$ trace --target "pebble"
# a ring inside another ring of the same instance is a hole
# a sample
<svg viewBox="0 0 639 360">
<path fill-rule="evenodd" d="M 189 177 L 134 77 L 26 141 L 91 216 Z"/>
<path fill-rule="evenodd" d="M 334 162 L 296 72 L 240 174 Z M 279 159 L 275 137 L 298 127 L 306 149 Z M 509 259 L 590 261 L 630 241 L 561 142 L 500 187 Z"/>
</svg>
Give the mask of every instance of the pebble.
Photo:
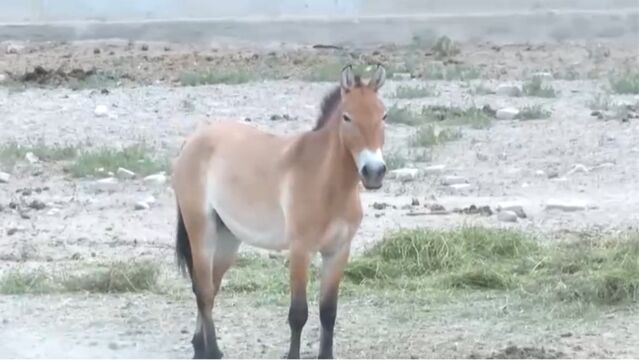
<svg viewBox="0 0 639 360">
<path fill-rule="evenodd" d="M 413 181 L 418 177 L 419 173 L 419 169 L 413 168 L 403 168 L 399 169 L 396 169 L 389 172 L 389 178 L 393 179 L 397 179 L 403 181 Z"/>
<path fill-rule="evenodd" d="M 515 212 L 507 210 L 503 210 L 498 213 L 498 220 L 504 222 L 517 222 L 518 218 L 517 214 Z"/>
<path fill-rule="evenodd" d="M 559 210 L 568 212 L 579 211 L 585 210 L 587 206 L 585 202 L 577 200 L 563 200 L 551 199 L 546 202 L 545 208 L 548 210 Z"/>
<path fill-rule="evenodd" d="M 39 160 L 39 159 L 36 155 L 31 152 L 27 152 L 25 155 L 25 159 L 31 164 L 34 164 L 38 162 Z"/>
<path fill-rule="evenodd" d="M 108 115 L 108 109 L 106 105 L 97 105 L 94 110 L 94 115 L 98 117 L 103 117 Z"/>
<path fill-rule="evenodd" d="M 409 73 L 394 73 L 392 77 L 395 79 L 400 80 L 410 80 L 412 77 L 413 76 Z"/>
<path fill-rule="evenodd" d="M 0 183 L 8 183 L 10 179 L 10 174 L 4 172 L 0 172 Z"/>
<path fill-rule="evenodd" d="M 150 208 L 150 205 L 144 201 L 139 201 L 134 204 L 134 209 L 137 210 L 146 210 Z"/>
<path fill-rule="evenodd" d="M 505 107 L 507 108 L 502 108 L 496 111 L 496 118 L 500 120 L 511 120 L 515 118 L 519 113 L 519 110 L 513 107 Z"/>
<path fill-rule="evenodd" d="M 526 218 L 527 216 L 522 206 L 521 205 L 511 204 L 501 204 L 496 208 L 500 211 L 509 211 L 514 213 L 520 218 Z"/>
<path fill-rule="evenodd" d="M 389 204 L 381 202 L 374 202 L 372 205 L 373 208 L 377 210 L 382 210 L 388 207 L 389 205 Z"/>
<path fill-rule="evenodd" d="M 501 84 L 496 88 L 496 94 L 502 96 L 508 96 L 517 97 L 522 95 L 522 90 L 517 86 L 515 85 Z"/>
<path fill-rule="evenodd" d="M 460 176 L 456 176 L 448 175 L 450 176 L 445 176 L 442 180 L 442 185 L 451 186 L 453 185 L 466 184 L 469 182 L 466 178 Z"/>
<path fill-rule="evenodd" d="M 430 174 L 439 173 L 445 169 L 446 165 L 442 164 L 438 164 L 440 165 L 435 165 L 429 166 L 424 168 L 423 171 L 426 174 Z"/>
<path fill-rule="evenodd" d="M 45 208 L 46 206 L 46 205 L 43 201 L 35 199 L 30 203 L 28 204 L 29 208 L 36 210 L 41 210 Z"/>
<path fill-rule="evenodd" d="M 112 177 L 108 177 L 106 178 L 100 179 L 94 182 L 94 189 L 97 191 L 114 191 L 118 183 L 117 179 Z"/>
<path fill-rule="evenodd" d="M 132 179 L 134 178 L 136 174 L 134 172 L 124 168 L 120 167 L 119 167 L 116 172 L 117 176 L 122 179 Z"/>
<path fill-rule="evenodd" d="M 411 205 L 414 206 L 419 206 L 420 204 L 419 200 L 417 198 L 413 198 L 411 201 Z"/>
<path fill-rule="evenodd" d="M 463 183 L 465 184 L 453 184 L 448 186 L 451 188 L 457 190 L 466 189 L 464 188 L 469 188 L 471 185 L 467 183 Z"/>
<path fill-rule="evenodd" d="M 163 173 L 159 173 L 157 174 L 149 175 L 144 178 L 144 182 L 158 185 L 162 185 L 166 183 L 167 181 L 167 176 Z"/>
</svg>

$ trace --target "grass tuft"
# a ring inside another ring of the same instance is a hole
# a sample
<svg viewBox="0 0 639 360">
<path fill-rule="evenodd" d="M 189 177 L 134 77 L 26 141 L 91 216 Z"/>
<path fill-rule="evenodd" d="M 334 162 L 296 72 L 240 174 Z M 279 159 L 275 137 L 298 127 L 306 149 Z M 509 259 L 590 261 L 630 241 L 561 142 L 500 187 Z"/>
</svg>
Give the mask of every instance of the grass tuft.
<svg viewBox="0 0 639 360">
<path fill-rule="evenodd" d="M 37 142 L 22 145 L 16 142 L 10 142 L 0 146 L 0 162 L 7 164 L 14 164 L 19 161 L 24 160 L 27 153 L 31 152 L 41 160 L 44 161 L 55 161 L 68 160 L 74 158 L 77 154 L 77 148 L 72 145 L 65 145 L 55 144 L 51 145 L 47 144 L 42 140 L 38 140 Z"/>
<path fill-rule="evenodd" d="M 639 71 L 626 71 L 625 73 L 618 75 L 614 75 L 610 77 L 610 84 L 613 91 L 618 94 L 639 94 Z"/>
<path fill-rule="evenodd" d="M 423 125 L 417 128 L 415 132 L 410 138 L 410 142 L 413 146 L 428 147 L 459 139 L 462 135 L 460 129 L 446 128 L 440 128 L 430 124 L 426 125 Z"/>
<path fill-rule="evenodd" d="M 493 119 L 481 109 L 473 107 L 466 108 L 431 105 L 422 108 L 421 112 L 426 122 L 443 122 L 450 125 L 470 125 L 471 127 L 479 129 L 484 128 L 488 128 L 492 123 Z"/>
<path fill-rule="evenodd" d="M 122 167 L 143 176 L 159 172 L 168 169 L 167 161 L 153 158 L 150 154 L 151 149 L 143 145 L 132 145 L 122 149 L 102 148 L 81 153 L 70 168 L 71 174 L 76 177 L 83 177 L 96 175 L 103 172 L 115 172 L 117 168 Z"/>
<path fill-rule="evenodd" d="M 523 120 L 530 120 L 547 119 L 551 117 L 551 112 L 545 109 L 540 105 L 532 105 L 530 106 L 525 106 L 521 108 L 519 113 L 516 117 L 516 119 Z"/>
<path fill-rule="evenodd" d="M 409 86 L 398 86 L 393 97 L 401 99 L 413 99 L 427 97 L 437 96 L 438 94 L 436 90 L 432 87 L 423 85 L 415 87 Z"/>
<path fill-rule="evenodd" d="M 186 72 L 181 75 L 179 79 L 180 84 L 184 86 L 196 86 L 212 84 L 240 84 L 258 80 L 258 78 L 255 74 L 245 70 L 223 70 L 217 69 L 219 70 L 196 71 L 198 72 Z"/>
<path fill-rule="evenodd" d="M 418 125 L 423 122 L 422 117 L 418 114 L 412 111 L 407 107 L 400 107 L 396 105 L 393 105 L 387 109 L 387 122 L 393 124 L 402 124 L 412 126 Z"/>
<path fill-rule="evenodd" d="M 538 76 L 533 76 L 533 78 L 523 84 L 523 93 L 527 96 L 535 97 L 552 98 L 556 97 L 557 95 L 554 89 L 550 86 L 544 84 L 542 77 Z"/>
</svg>

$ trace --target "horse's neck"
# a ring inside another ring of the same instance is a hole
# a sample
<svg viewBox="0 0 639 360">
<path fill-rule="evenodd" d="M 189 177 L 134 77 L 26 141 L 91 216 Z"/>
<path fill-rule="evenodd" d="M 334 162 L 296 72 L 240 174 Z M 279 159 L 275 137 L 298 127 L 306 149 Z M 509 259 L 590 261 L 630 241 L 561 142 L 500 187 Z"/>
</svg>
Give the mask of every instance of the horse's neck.
<svg viewBox="0 0 639 360">
<path fill-rule="evenodd" d="M 320 137 L 319 142 L 324 144 L 324 148 L 319 151 L 314 159 L 317 163 L 317 169 L 322 172 L 317 175 L 326 181 L 326 186 L 335 186 L 344 190 L 355 189 L 359 180 L 355 162 L 349 151 L 341 141 L 337 126 L 327 123 L 327 127 L 319 131 L 314 135 Z"/>
</svg>

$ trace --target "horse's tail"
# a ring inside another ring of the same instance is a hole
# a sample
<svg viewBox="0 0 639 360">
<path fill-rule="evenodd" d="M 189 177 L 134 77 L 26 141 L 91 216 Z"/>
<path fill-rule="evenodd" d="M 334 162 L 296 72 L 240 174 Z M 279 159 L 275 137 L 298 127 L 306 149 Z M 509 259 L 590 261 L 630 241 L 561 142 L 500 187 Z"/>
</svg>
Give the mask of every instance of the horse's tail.
<svg viewBox="0 0 639 360">
<path fill-rule="evenodd" d="M 176 243 L 176 258 L 178 267 L 185 277 L 187 270 L 189 275 L 192 279 L 193 263 L 191 249 L 188 234 L 185 227 L 181 211 L 178 204 L 177 209 L 177 220 Z"/>
</svg>

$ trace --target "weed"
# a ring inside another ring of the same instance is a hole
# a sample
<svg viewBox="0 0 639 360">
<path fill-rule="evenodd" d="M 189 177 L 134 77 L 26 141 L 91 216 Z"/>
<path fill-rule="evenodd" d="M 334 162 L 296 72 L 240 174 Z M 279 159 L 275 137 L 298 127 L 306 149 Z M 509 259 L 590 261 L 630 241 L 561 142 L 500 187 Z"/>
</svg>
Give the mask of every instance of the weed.
<svg viewBox="0 0 639 360">
<path fill-rule="evenodd" d="M 639 94 L 639 71 L 626 71 L 625 73 L 611 76 L 609 81 L 612 89 L 615 93 L 622 94 Z"/>
<path fill-rule="evenodd" d="M 551 112 L 545 109 L 540 105 L 532 105 L 530 106 L 526 106 L 520 109 L 519 113 L 516 117 L 516 119 L 523 120 L 528 120 L 547 119 L 551 116 Z"/>
<path fill-rule="evenodd" d="M 548 98 L 552 98 L 557 96 L 555 90 L 550 86 L 544 84 L 542 77 L 538 76 L 533 76 L 532 79 L 524 83 L 523 88 L 523 93 L 527 96 Z"/>
<path fill-rule="evenodd" d="M 592 100 L 587 103 L 588 107 L 592 110 L 602 110 L 606 111 L 610 109 L 615 106 L 610 95 L 606 93 L 598 93 L 594 95 Z"/>
<path fill-rule="evenodd" d="M 53 161 L 68 160 L 74 158 L 77 154 L 77 147 L 70 145 L 63 145 L 55 144 L 51 145 L 47 144 L 42 140 L 38 140 L 37 142 L 23 145 L 16 142 L 10 142 L 1 146 L 0 149 L 0 162 L 7 164 L 14 164 L 18 161 L 24 159 L 27 153 L 32 153 L 42 161 Z"/>
<path fill-rule="evenodd" d="M 430 124 L 418 127 L 415 132 L 410 138 L 410 142 L 413 146 L 426 147 L 434 146 L 461 138 L 461 131 L 457 129 L 447 128 L 440 128 Z"/>
<path fill-rule="evenodd" d="M 474 128 L 488 128 L 492 123 L 493 119 L 489 116 L 481 109 L 473 107 L 466 108 L 442 106 L 438 105 L 424 106 L 421 112 L 425 122 L 443 122 L 450 125 L 469 125 Z"/>
<path fill-rule="evenodd" d="M 237 70 L 210 70 L 198 72 L 192 71 L 183 73 L 179 79 L 181 85 L 186 86 L 195 86 L 211 84 L 239 84 L 257 80 L 258 79 L 257 75 L 246 70 Z"/>
<path fill-rule="evenodd" d="M 444 59 L 456 56 L 461 53 L 459 46 L 447 36 L 443 36 L 438 38 L 436 42 L 432 48 L 433 53 L 437 59 Z"/>
<path fill-rule="evenodd" d="M 411 99 L 427 97 L 437 96 L 438 94 L 436 90 L 432 87 L 422 85 L 417 87 L 403 86 L 398 86 L 395 92 L 394 97 L 402 99 Z"/>
<path fill-rule="evenodd" d="M 423 119 L 417 114 L 406 107 L 400 107 L 396 105 L 393 105 L 387 109 L 387 122 L 391 124 L 403 124 L 413 126 L 417 125 L 423 122 Z"/>
<path fill-rule="evenodd" d="M 115 172 L 117 168 L 122 167 L 137 173 L 143 176 L 168 169 L 168 162 L 163 160 L 159 160 L 150 156 L 151 149 L 142 144 L 129 146 L 121 149 L 102 148 L 81 153 L 70 168 L 71 174 L 76 177 L 84 177 L 98 174 L 102 172 Z"/>
</svg>

